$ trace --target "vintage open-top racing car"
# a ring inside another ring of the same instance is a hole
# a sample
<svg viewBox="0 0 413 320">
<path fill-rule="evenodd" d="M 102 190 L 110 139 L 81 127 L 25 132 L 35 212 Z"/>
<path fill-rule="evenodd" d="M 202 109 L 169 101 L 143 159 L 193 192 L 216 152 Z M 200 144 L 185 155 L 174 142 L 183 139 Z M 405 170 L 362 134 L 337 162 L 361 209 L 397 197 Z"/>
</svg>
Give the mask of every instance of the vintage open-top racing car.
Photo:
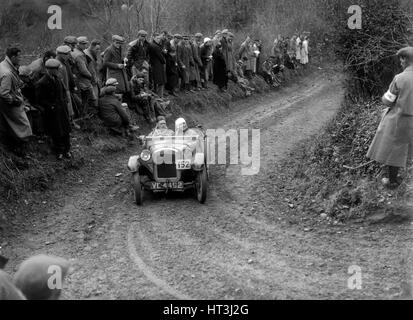
<svg viewBox="0 0 413 320">
<path fill-rule="evenodd" d="M 132 156 L 129 161 L 128 167 L 132 174 L 132 183 L 136 202 L 139 206 L 143 204 L 144 190 L 157 193 L 162 192 L 166 193 L 171 191 L 176 192 L 183 192 L 189 189 L 195 189 L 198 201 L 203 205 L 207 199 L 208 179 L 208 170 L 206 152 L 206 137 L 202 130 L 196 129 L 191 130 L 191 135 L 175 136 L 144 136 L 140 137 L 143 146 L 143 150 L 140 155 Z"/>
</svg>

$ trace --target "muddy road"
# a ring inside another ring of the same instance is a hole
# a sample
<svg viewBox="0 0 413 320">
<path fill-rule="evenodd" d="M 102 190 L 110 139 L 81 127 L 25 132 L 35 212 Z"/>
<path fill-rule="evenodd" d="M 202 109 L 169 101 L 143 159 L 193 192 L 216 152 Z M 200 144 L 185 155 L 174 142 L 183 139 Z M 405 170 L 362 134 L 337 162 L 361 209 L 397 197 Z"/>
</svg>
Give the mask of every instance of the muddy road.
<svg viewBox="0 0 413 320">
<path fill-rule="evenodd" d="M 192 194 L 160 196 L 146 195 L 144 207 L 137 207 L 134 203 L 126 165 L 130 154 L 119 154 L 102 161 L 98 171 L 55 195 L 54 206 L 37 215 L 28 217 L 26 232 L 14 235 L 9 242 L 10 259 L 15 262 L 34 253 L 46 252 L 74 259 L 74 270 L 68 279 L 63 299 L 315 299 L 403 298 L 409 295 L 411 276 L 410 265 L 412 236 L 411 225 L 339 225 L 307 229 L 305 223 L 291 224 L 288 220 L 288 209 L 275 205 L 278 195 L 271 192 L 275 174 L 281 170 L 276 164 L 300 141 L 318 132 L 337 110 L 343 97 L 342 79 L 338 73 L 328 70 L 320 70 L 279 91 L 233 104 L 226 114 L 208 115 L 204 128 L 245 129 L 261 129 L 261 168 L 259 174 L 252 176 L 241 176 L 239 166 L 212 166 L 209 196 L 206 205 L 200 205 Z M 362 285 L 361 290 L 349 290 L 349 266 L 360 266 Z"/>
</svg>

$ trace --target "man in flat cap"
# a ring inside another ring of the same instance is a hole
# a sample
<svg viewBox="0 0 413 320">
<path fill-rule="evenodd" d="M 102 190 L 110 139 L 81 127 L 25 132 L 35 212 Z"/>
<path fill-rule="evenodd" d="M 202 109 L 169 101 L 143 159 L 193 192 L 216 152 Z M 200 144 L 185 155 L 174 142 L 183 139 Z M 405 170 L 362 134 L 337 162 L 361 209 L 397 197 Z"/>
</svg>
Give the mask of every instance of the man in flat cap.
<svg viewBox="0 0 413 320">
<path fill-rule="evenodd" d="M 76 47 L 77 43 L 78 45 L 77 37 L 73 36 L 68 36 L 64 38 L 64 40 L 63 44 L 69 46 L 71 48 L 71 52 L 73 52 Z"/>
<path fill-rule="evenodd" d="M 221 42 L 222 36 L 222 32 L 221 30 L 217 30 L 214 35 L 213 39 L 212 39 L 214 47 L 215 50 L 216 45 Z"/>
<path fill-rule="evenodd" d="M 59 70 L 62 66 L 58 60 L 54 59 L 49 59 L 46 64 L 47 73 L 40 80 L 37 84 L 37 98 L 38 104 L 44 108 L 46 133 L 52 138 L 52 147 L 58 160 L 69 159 L 72 157 L 70 150 L 71 146 L 70 137 L 71 128 L 69 115 L 67 107 L 67 93 L 63 82 L 59 74 Z"/>
<path fill-rule="evenodd" d="M 203 43 L 200 48 L 200 55 L 203 65 L 201 69 L 201 79 L 202 85 L 206 90 L 208 87 L 208 83 L 211 78 L 212 80 L 212 62 L 213 44 L 212 39 L 208 38 L 203 39 Z"/>
<path fill-rule="evenodd" d="M 149 58 L 148 51 L 149 43 L 147 40 L 148 33 L 141 29 L 138 33 L 138 37 L 135 41 L 131 42 L 127 54 L 127 70 L 130 77 L 136 75 L 136 71 L 141 68 L 144 63 L 149 63 Z"/>
<path fill-rule="evenodd" d="M 232 39 L 230 39 L 229 32 L 226 28 L 222 32 L 221 47 L 222 45 L 222 53 L 224 57 L 226 65 L 226 71 L 229 77 L 232 78 L 234 73 L 235 65 L 235 61 L 234 57 Z"/>
<path fill-rule="evenodd" d="M 60 296 L 65 277 L 66 277 L 69 271 L 70 263 L 64 258 L 42 255 L 38 255 L 25 260 L 20 266 L 13 278 L 15 286 L 21 291 L 27 300 L 58 300 Z"/>
<path fill-rule="evenodd" d="M 20 57 L 21 49 L 14 47 L 7 48 L 5 60 L 0 65 L 0 138 L 11 147 L 14 148 L 21 149 L 15 151 L 23 151 L 24 145 L 32 135 L 32 131 L 30 123 L 25 110 L 24 99 L 20 89 L 22 84 L 19 74 Z"/>
<path fill-rule="evenodd" d="M 148 123 L 152 124 L 156 123 L 156 117 L 161 116 L 167 117 L 171 117 L 173 115 L 167 113 L 165 109 L 169 106 L 170 102 L 160 97 L 155 93 L 148 88 L 148 84 L 145 80 L 146 76 L 145 74 L 147 71 L 142 68 L 138 70 L 138 74 L 132 78 L 131 83 L 132 90 L 131 91 L 131 101 L 135 104 L 135 108 L 138 114 L 143 114 Z"/>
<path fill-rule="evenodd" d="M 197 33 L 194 37 L 194 41 L 192 42 L 193 56 L 195 64 L 194 65 L 193 72 L 194 76 L 192 80 L 193 80 L 193 86 L 196 91 L 198 91 L 202 89 L 201 80 L 201 71 L 203 67 L 203 64 L 201 58 L 201 50 L 200 48 L 203 42 L 203 36 L 201 33 Z"/>
<path fill-rule="evenodd" d="M 150 57 L 151 73 L 152 79 L 154 86 L 154 90 L 162 99 L 164 95 L 164 88 L 167 81 L 166 76 L 166 61 L 164 51 L 163 42 L 162 44 L 163 39 L 163 35 L 159 34 L 155 34 L 153 41 L 149 45 L 148 49 L 149 59 Z"/>
<path fill-rule="evenodd" d="M 85 51 L 88 63 L 88 68 L 92 75 L 92 84 L 95 97 L 99 97 L 100 88 L 102 87 L 102 84 L 100 72 L 101 72 L 103 63 L 101 56 L 101 41 L 97 39 L 93 39 L 88 47 Z"/>
<path fill-rule="evenodd" d="M 123 104 L 119 98 L 116 94 L 119 83 L 117 79 L 113 78 L 109 78 L 106 82 L 105 86 L 102 90 L 102 95 L 99 100 L 99 116 L 102 120 L 105 126 L 112 130 L 116 134 L 131 136 L 130 135 L 134 132 L 139 130 L 139 127 L 132 125 L 131 120 L 131 116 L 127 104 Z"/>
<path fill-rule="evenodd" d="M 63 45 L 65 46 L 59 46 L 56 50 L 57 55 L 56 59 L 61 63 L 59 70 L 59 74 L 64 84 L 67 96 L 67 103 L 68 113 L 72 123 L 74 114 L 71 96 L 71 92 L 74 92 L 76 85 L 74 77 L 72 71 L 70 63 L 71 55 L 70 57 L 71 49 L 69 46 Z"/>
<path fill-rule="evenodd" d="M 30 63 L 28 67 L 30 68 L 33 74 L 32 75 L 33 81 L 36 82 L 42 78 L 46 73 L 46 71 L 45 64 L 47 60 L 56 58 L 56 51 L 54 50 L 47 50 L 41 57 L 37 59 Z"/>
<path fill-rule="evenodd" d="M 366 156 L 388 167 L 389 177 L 383 179 L 383 184 L 390 189 L 396 189 L 402 182 L 398 175 L 400 168 L 406 168 L 408 160 L 413 154 L 413 70 L 413 47 L 407 47 L 398 51 L 397 55 L 404 70 L 404 71 L 396 76 L 390 85 L 389 90 L 383 95 L 382 102 L 389 108 L 385 112 L 374 139 Z"/>
<path fill-rule="evenodd" d="M 167 41 L 165 46 L 166 48 L 166 52 L 165 56 L 166 60 L 166 72 L 167 82 L 165 87 L 168 91 L 170 95 L 177 96 L 176 92 L 178 88 L 179 84 L 179 76 L 180 74 L 179 69 L 179 65 L 177 57 L 177 46 L 180 40 L 174 35 L 171 40 Z"/>
<path fill-rule="evenodd" d="M 182 40 L 179 44 L 177 48 L 177 58 L 180 69 L 181 77 L 181 90 L 185 90 L 186 93 L 195 92 L 191 89 L 190 80 L 191 69 L 195 64 L 195 60 L 194 62 L 192 47 L 189 40 L 189 36 L 183 36 Z"/>
<path fill-rule="evenodd" d="M 88 60 L 85 51 L 88 47 L 89 43 L 88 39 L 85 37 L 77 37 L 78 43 L 73 53 L 74 59 L 74 73 L 76 77 L 76 87 L 78 88 L 82 102 L 80 108 L 78 117 L 83 117 L 89 112 L 93 112 L 97 107 L 97 98 L 94 93 L 92 84 L 93 76 L 88 66 Z"/>
<path fill-rule="evenodd" d="M 115 78 L 120 83 L 117 87 L 117 93 L 123 95 L 130 91 L 129 78 L 126 69 L 128 61 L 123 47 L 125 43 L 125 39 L 121 36 L 115 34 L 112 38 L 112 45 L 105 50 L 103 61 L 103 65 L 107 70 L 106 79 Z"/>
</svg>

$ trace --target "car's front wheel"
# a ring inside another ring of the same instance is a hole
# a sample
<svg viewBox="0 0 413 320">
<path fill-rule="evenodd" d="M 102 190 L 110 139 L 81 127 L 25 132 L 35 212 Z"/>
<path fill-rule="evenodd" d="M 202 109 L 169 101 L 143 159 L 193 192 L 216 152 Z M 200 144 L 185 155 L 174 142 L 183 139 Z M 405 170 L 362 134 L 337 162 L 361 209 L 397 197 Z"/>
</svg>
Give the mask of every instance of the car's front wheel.
<svg viewBox="0 0 413 320">
<path fill-rule="evenodd" d="M 132 178 L 132 181 L 134 192 L 135 201 L 137 205 L 142 205 L 143 203 L 143 194 L 144 192 L 139 173 L 135 173 Z"/>
<path fill-rule="evenodd" d="M 203 204 L 206 202 L 207 196 L 208 183 L 207 174 L 207 170 L 205 166 L 204 169 L 201 171 L 197 173 L 197 177 L 196 184 L 195 183 L 196 188 L 197 198 L 200 203 Z"/>
</svg>

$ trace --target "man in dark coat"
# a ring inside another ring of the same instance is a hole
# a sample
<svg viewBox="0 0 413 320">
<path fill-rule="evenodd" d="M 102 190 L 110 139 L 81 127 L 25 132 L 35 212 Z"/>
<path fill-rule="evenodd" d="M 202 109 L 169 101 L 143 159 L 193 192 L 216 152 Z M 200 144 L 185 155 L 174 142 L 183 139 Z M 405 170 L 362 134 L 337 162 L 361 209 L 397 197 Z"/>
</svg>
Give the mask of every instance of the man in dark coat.
<svg viewBox="0 0 413 320">
<path fill-rule="evenodd" d="M 164 54 L 164 49 L 162 45 L 162 35 L 156 35 L 153 40 L 150 44 L 148 48 L 148 52 L 150 59 L 150 64 L 152 68 L 152 80 L 154 84 L 154 88 L 156 93 L 162 98 L 164 94 L 164 87 L 167 81 L 166 76 L 166 60 Z"/>
<path fill-rule="evenodd" d="M 178 46 L 177 53 L 178 63 L 180 67 L 181 72 L 182 84 L 181 89 L 186 90 L 186 93 L 193 92 L 190 86 L 190 74 L 191 66 L 194 62 L 191 45 L 189 41 L 189 37 L 185 36 Z"/>
<path fill-rule="evenodd" d="M 166 47 L 167 52 L 166 55 L 166 72 L 167 80 L 166 89 L 169 90 L 169 93 L 174 96 L 177 96 L 176 90 L 177 90 L 179 83 L 179 66 L 177 56 L 177 47 L 179 40 L 175 35 L 173 39 L 167 42 Z"/>
<path fill-rule="evenodd" d="M 74 68 L 74 73 L 76 77 L 76 85 L 79 90 L 82 101 L 78 116 L 81 117 L 85 116 L 87 112 L 93 111 L 97 109 L 97 100 L 98 98 L 95 94 L 92 83 L 94 82 L 93 75 L 89 68 L 88 59 L 84 51 L 89 47 L 89 42 L 87 38 L 82 36 L 78 38 L 78 44 L 74 51 L 72 55 L 75 63 Z"/>
<path fill-rule="evenodd" d="M 114 78 L 120 83 L 117 87 L 117 94 L 125 94 L 130 91 L 129 80 L 126 70 L 125 63 L 125 59 L 123 47 L 125 40 L 124 38 L 118 35 L 112 36 L 113 44 L 105 50 L 104 54 L 103 63 L 103 67 L 107 69 L 106 79 Z"/>
<path fill-rule="evenodd" d="M 54 150 L 56 153 L 58 161 L 64 158 L 71 159 L 70 146 L 70 133 L 71 129 L 70 124 L 67 106 L 67 94 L 63 83 L 59 75 L 59 69 L 62 65 L 58 60 L 50 59 L 46 63 L 47 74 L 42 77 L 37 84 L 37 101 L 45 109 L 45 114 L 46 132 L 51 136 Z"/>
<path fill-rule="evenodd" d="M 232 76 L 232 74 L 234 71 L 235 66 L 233 54 L 232 41 L 232 37 L 229 36 L 231 35 L 227 29 L 226 29 L 222 31 L 222 38 L 220 42 L 222 47 L 222 52 L 224 57 L 227 70 L 226 70 L 228 74 Z"/>
<path fill-rule="evenodd" d="M 71 95 L 71 92 L 75 92 L 75 88 L 76 86 L 70 64 L 69 65 L 70 53 L 71 51 L 69 46 L 61 46 L 57 48 L 57 55 L 56 59 L 61 63 L 61 67 L 59 69 L 59 73 L 64 84 L 66 90 L 68 103 L 67 105 L 68 109 L 68 113 L 72 123 L 73 123 L 74 112 Z"/>
<path fill-rule="evenodd" d="M 117 79 L 111 78 L 107 80 L 106 85 L 102 90 L 102 95 L 99 100 L 99 115 L 103 122 L 105 126 L 112 130 L 114 132 L 121 135 L 131 135 L 131 133 L 139 130 L 139 127 L 132 125 L 131 121 L 131 117 L 128 108 L 128 104 L 123 104 L 116 94 L 118 83 Z"/>
<path fill-rule="evenodd" d="M 218 43 L 213 53 L 213 57 L 214 61 L 213 70 L 214 77 L 213 80 L 214 84 L 218 86 L 219 90 L 225 92 L 227 88 L 228 82 L 228 76 L 226 64 L 224 56 L 222 51 L 222 47 L 220 43 Z"/>
<path fill-rule="evenodd" d="M 148 64 L 149 62 L 149 56 L 148 51 L 149 43 L 147 40 L 147 32 L 141 29 L 138 33 L 138 38 L 129 44 L 129 48 L 127 54 L 127 71 L 130 77 L 136 75 L 136 71 L 142 67 L 145 63 Z"/>
<path fill-rule="evenodd" d="M 192 85 L 197 92 L 201 89 L 201 85 L 200 70 L 202 67 L 202 61 L 200 57 L 200 47 L 202 43 L 202 34 L 198 33 L 197 33 L 193 42 L 191 42 L 192 51 L 194 63 L 192 67 L 191 68 L 191 76 L 190 78 Z"/>
</svg>

